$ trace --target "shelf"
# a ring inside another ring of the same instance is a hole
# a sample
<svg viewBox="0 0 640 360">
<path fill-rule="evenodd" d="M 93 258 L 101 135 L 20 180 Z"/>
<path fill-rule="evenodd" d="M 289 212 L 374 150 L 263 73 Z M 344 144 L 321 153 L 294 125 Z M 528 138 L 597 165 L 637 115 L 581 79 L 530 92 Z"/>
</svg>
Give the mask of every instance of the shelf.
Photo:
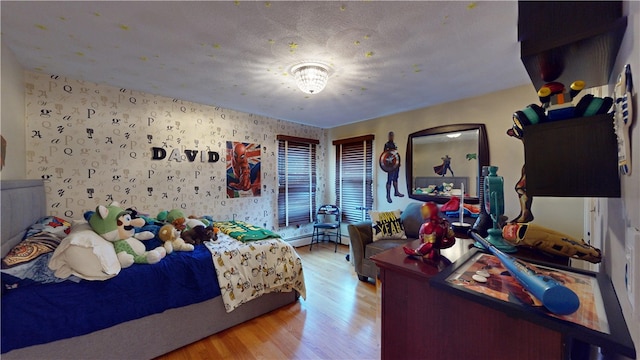
<svg viewBox="0 0 640 360">
<path fill-rule="evenodd" d="M 617 143 L 613 125 L 613 118 L 611 114 L 564 120 L 534 125 L 525 127 L 524 135 L 525 163 L 527 193 L 532 196 L 581 197 L 620 197 L 620 183 L 617 162 Z"/>
<path fill-rule="evenodd" d="M 518 37 L 521 44 L 521 58 L 536 90 L 551 81 L 559 81 L 567 86 L 576 80 L 584 80 L 589 88 L 607 84 L 627 25 L 627 18 L 622 16 L 622 3 L 618 1 L 568 2 L 551 2 L 519 1 Z"/>
</svg>

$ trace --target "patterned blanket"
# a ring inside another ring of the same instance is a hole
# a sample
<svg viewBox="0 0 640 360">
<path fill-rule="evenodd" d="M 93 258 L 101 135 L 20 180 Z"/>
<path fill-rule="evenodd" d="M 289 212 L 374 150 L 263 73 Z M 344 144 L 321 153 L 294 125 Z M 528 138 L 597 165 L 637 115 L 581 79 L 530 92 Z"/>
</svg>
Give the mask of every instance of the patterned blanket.
<svg viewBox="0 0 640 360">
<path fill-rule="evenodd" d="M 295 290 L 306 300 L 306 290 L 301 260 L 294 248 L 283 240 L 278 239 L 258 240 L 247 243 L 240 242 L 221 232 L 215 242 L 209 241 L 204 243 L 212 255 L 226 311 L 230 312 L 241 305 L 266 293 L 273 292 L 287 292 Z"/>
<path fill-rule="evenodd" d="M 231 237 L 243 242 L 273 238 L 281 238 L 278 234 L 269 230 L 259 227 L 257 227 L 242 221 L 220 221 L 218 222 L 214 222 L 213 226 L 219 228 L 221 232 L 227 234 Z"/>
</svg>

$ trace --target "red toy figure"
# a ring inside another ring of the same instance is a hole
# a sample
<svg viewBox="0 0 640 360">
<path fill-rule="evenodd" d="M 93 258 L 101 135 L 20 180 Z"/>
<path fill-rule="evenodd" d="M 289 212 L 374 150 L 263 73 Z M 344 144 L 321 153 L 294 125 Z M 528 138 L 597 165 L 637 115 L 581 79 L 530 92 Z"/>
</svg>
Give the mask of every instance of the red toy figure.
<svg viewBox="0 0 640 360">
<path fill-rule="evenodd" d="M 239 190 L 243 190 L 245 191 L 251 189 L 250 170 L 248 159 L 246 157 L 246 148 L 241 142 L 235 145 L 233 152 L 232 163 L 233 172 L 238 181 L 237 183 L 230 183 L 229 186 Z"/>
<path fill-rule="evenodd" d="M 403 249 L 407 255 L 416 256 L 420 256 L 433 261 L 439 261 L 440 249 L 445 249 L 455 245 L 455 237 L 449 223 L 446 219 L 439 217 L 438 213 L 439 211 L 437 205 L 433 202 L 428 202 L 422 205 L 421 210 L 422 217 L 426 221 L 422 225 L 419 231 L 419 235 L 422 243 L 416 250 L 405 246 Z"/>
</svg>

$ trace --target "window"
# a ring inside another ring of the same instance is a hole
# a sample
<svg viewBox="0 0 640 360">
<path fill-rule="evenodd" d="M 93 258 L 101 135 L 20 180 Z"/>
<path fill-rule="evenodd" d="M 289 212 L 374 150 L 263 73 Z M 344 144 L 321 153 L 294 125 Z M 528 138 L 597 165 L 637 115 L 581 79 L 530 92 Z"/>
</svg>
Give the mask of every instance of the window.
<svg viewBox="0 0 640 360">
<path fill-rule="evenodd" d="M 316 165 L 316 148 L 320 141 L 313 139 L 309 139 L 277 135 L 278 145 L 278 223 L 280 227 L 302 224 L 307 224 L 313 222 L 316 209 L 316 190 L 317 186 Z"/>
<path fill-rule="evenodd" d="M 361 137 L 337 140 L 332 143 L 336 146 L 336 194 L 337 204 L 341 209 L 343 213 L 343 220 L 348 223 L 352 223 L 362 221 L 368 219 L 368 211 L 373 207 L 373 143 L 374 135 L 367 135 Z"/>
</svg>

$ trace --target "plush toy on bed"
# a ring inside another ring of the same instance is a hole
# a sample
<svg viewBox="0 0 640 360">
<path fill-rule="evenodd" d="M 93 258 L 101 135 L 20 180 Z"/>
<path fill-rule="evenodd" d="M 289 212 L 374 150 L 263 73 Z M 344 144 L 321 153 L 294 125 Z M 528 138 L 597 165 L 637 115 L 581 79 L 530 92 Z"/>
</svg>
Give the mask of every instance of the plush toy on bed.
<svg viewBox="0 0 640 360">
<path fill-rule="evenodd" d="M 144 219 L 138 218 L 132 219 L 130 212 L 122 209 L 116 201 L 108 206 L 101 205 L 96 208 L 96 212 L 90 217 L 89 222 L 93 230 L 107 240 L 113 243 L 117 256 L 122 268 L 130 267 L 133 263 L 149 264 L 153 264 L 158 262 L 167 255 L 164 247 L 158 247 L 150 251 L 146 251 L 145 246 L 140 240 L 147 240 L 154 237 L 153 233 L 146 231 L 135 234 L 134 227 L 140 227 L 146 224 Z"/>
<path fill-rule="evenodd" d="M 185 222 L 186 229 L 189 230 L 195 228 L 196 226 L 200 226 L 207 227 L 208 225 L 208 221 L 205 223 L 206 220 L 202 219 L 191 218 L 187 218 Z"/>
<path fill-rule="evenodd" d="M 187 226 L 189 226 L 189 225 L 192 220 L 196 220 L 206 227 L 213 224 L 213 220 L 211 216 L 203 216 L 189 215 L 188 219 L 187 220 Z"/>
<path fill-rule="evenodd" d="M 186 228 L 185 222 L 186 224 L 187 219 L 184 213 L 179 209 L 173 209 L 169 211 L 162 211 L 158 214 L 157 219 L 166 223 L 174 225 L 179 231 L 184 231 Z"/>
<path fill-rule="evenodd" d="M 213 241 L 217 240 L 217 231 L 218 229 L 211 226 L 206 227 L 202 225 L 195 225 L 195 226 L 181 233 L 181 235 L 185 242 L 189 244 L 197 245 L 201 244 L 205 241 Z"/>
<path fill-rule="evenodd" d="M 139 218 L 143 218 L 141 219 L 145 220 L 146 225 L 150 225 L 161 226 L 164 224 L 149 216 L 151 215 L 147 214 L 144 214 L 139 212 L 137 209 L 131 207 L 124 210 L 126 211 L 130 211 L 131 213 L 132 219 Z"/>
<path fill-rule="evenodd" d="M 167 224 L 162 226 L 158 232 L 158 236 L 164 243 L 164 247 L 166 250 L 167 254 L 171 254 L 174 250 L 177 251 L 194 251 L 194 245 L 186 243 L 181 237 L 180 231 L 175 228 L 172 224 Z"/>
</svg>

